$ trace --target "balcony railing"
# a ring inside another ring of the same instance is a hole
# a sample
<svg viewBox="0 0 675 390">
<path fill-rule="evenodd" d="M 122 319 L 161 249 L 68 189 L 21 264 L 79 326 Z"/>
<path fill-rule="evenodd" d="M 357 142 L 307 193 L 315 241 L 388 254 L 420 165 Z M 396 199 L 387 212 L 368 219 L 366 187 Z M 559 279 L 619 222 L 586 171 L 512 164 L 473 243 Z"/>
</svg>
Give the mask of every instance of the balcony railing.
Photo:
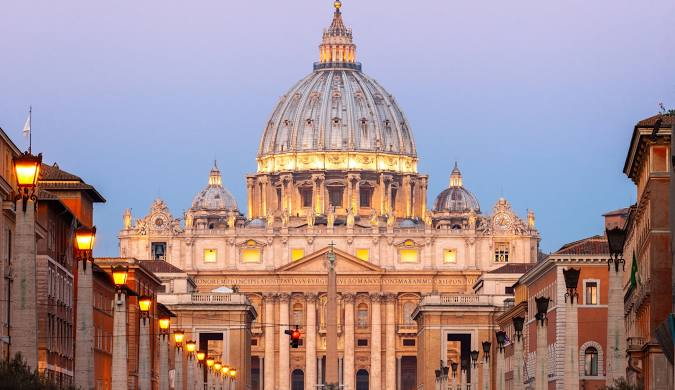
<svg viewBox="0 0 675 390">
<path fill-rule="evenodd" d="M 642 348 L 646 343 L 646 338 L 642 337 L 628 337 L 627 342 L 627 346 L 629 350 L 641 350 Z"/>
<path fill-rule="evenodd" d="M 186 304 L 207 304 L 211 305 L 224 304 L 250 304 L 250 303 L 244 294 L 228 294 L 206 293 L 168 294 L 160 294 L 158 296 L 158 301 L 163 304 L 167 305 Z"/>
</svg>

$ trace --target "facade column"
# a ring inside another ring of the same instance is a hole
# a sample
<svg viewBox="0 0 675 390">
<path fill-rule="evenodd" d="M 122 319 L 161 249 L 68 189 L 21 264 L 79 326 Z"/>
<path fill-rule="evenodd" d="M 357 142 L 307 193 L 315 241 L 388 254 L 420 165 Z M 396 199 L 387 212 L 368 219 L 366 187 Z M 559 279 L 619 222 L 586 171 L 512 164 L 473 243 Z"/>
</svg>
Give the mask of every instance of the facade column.
<svg viewBox="0 0 675 390">
<path fill-rule="evenodd" d="M 322 363 L 322 359 L 321 357 L 317 357 L 316 361 L 317 365 L 317 380 L 316 385 L 322 385 L 323 383 L 323 379 L 322 381 L 323 376 Z"/>
<path fill-rule="evenodd" d="M 385 381 L 386 384 L 385 389 L 396 389 L 396 325 L 395 312 L 396 294 L 387 294 L 385 297 L 385 308 L 386 312 L 385 327 L 385 368 L 386 376 Z"/>
<path fill-rule="evenodd" d="M 169 344 L 168 340 L 169 336 L 165 333 L 161 333 L 159 336 L 159 390 L 169 390 L 168 365 L 169 362 L 168 357 L 168 352 Z"/>
<path fill-rule="evenodd" d="M 345 386 L 345 390 L 355 390 L 354 354 L 354 295 L 346 293 L 342 295 L 344 304 L 345 315 L 344 332 L 344 350 L 343 373 L 343 382 Z"/>
<path fill-rule="evenodd" d="M 265 367 L 264 357 L 259 357 L 259 387 L 260 389 L 264 389 L 264 365 Z"/>
<path fill-rule="evenodd" d="M 94 372 L 94 354 L 93 350 L 94 344 L 93 325 L 93 286 L 92 265 L 85 267 L 81 261 L 78 265 L 77 308 L 77 332 L 75 352 L 75 368 L 74 377 L 75 387 L 85 390 L 89 390 L 94 389 L 95 383 Z"/>
<path fill-rule="evenodd" d="M 382 389 L 382 381 L 381 342 L 381 307 L 380 303 L 382 296 L 380 293 L 374 293 L 370 295 L 371 301 L 371 343 L 370 378 L 370 389 Z"/>
<path fill-rule="evenodd" d="M 262 216 L 267 216 L 268 214 L 267 200 L 268 190 L 267 192 L 268 186 L 268 178 L 266 177 L 262 177 L 260 181 L 260 190 L 261 194 L 260 196 L 261 200 Z"/>
<path fill-rule="evenodd" d="M 127 331 L 127 300 L 125 292 L 117 292 L 115 295 L 115 303 L 113 323 L 113 346 L 112 379 L 111 390 L 128 390 L 128 362 Z"/>
<path fill-rule="evenodd" d="M 402 384 L 401 371 L 402 357 L 397 357 L 396 360 L 397 367 L 396 374 L 396 382 L 397 384 L 396 389 L 398 390 L 402 390 Z"/>
<path fill-rule="evenodd" d="M 38 322 L 37 318 L 36 273 L 37 262 L 36 253 L 35 218 L 35 202 L 30 199 L 16 202 L 16 219 L 14 251 L 15 258 L 12 262 L 12 272 L 14 279 L 11 283 L 11 321 L 14 325 L 11 330 L 11 339 L 10 350 L 12 355 L 20 352 L 32 372 L 38 369 L 38 340 L 37 336 Z M 25 210 L 21 209 L 25 204 Z"/>
<path fill-rule="evenodd" d="M 316 307 L 317 295 L 313 293 L 305 294 L 306 302 L 306 328 L 305 379 L 305 389 L 314 389 L 317 382 L 316 351 Z"/>
<path fill-rule="evenodd" d="M 275 321 L 274 316 L 274 302 L 276 299 L 276 295 L 272 294 L 266 294 L 264 297 L 264 315 L 263 322 L 267 324 L 264 328 L 265 329 L 264 336 L 265 340 L 264 349 L 265 358 L 264 375 L 264 390 L 275 390 L 275 368 L 274 331 L 275 327 L 272 325 Z"/>
<path fill-rule="evenodd" d="M 289 323 L 289 309 L 290 295 L 285 293 L 279 295 L 279 321 L 280 325 L 279 334 L 279 369 L 278 390 L 290 390 L 290 361 L 289 336 L 285 334 L 285 330 L 291 329 Z"/>
<path fill-rule="evenodd" d="M 195 364 L 195 390 L 203 390 L 204 388 L 204 380 L 203 363 L 201 363 L 195 359 L 196 363 Z"/>
<path fill-rule="evenodd" d="M 496 390 L 505 390 L 505 354 L 503 345 L 498 345 L 496 352 L 497 353 L 496 360 L 496 374 L 495 378 L 496 386 Z"/>
<path fill-rule="evenodd" d="M 490 368 L 491 364 L 489 355 L 484 355 L 482 371 L 482 386 L 483 390 L 490 390 L 491 388 L 491 377 L 490 373 L 491 369 Z"/>
<path fill-rule="evenodd" d="M 580 269 L 569 268 L 562 270 L 564 277 L 567 291 L 565 295 L 565 321 L 564 368 L 564 390 L 579 390 L 579 359 L 578 336 L 578 316 L 577 309 L 578 301 L 577 287 L 580 271 Z M 577 300 L 577 304 L 575 306 L 575 299 Z"/>
<path fill-rule="evenodd" d="M 254 208 L 253 202 L 254 180 L 253 178 L 249 177 L 247 180 L 247 215 L 248 219 L 252 219 L 254 217 L 253 212 L 253 206 Z"/>
<path fill-rule="evenodd" d="M 627 350 L 626 345 L 626 335 L 624 317 L 624 296 L 622 284 L 625 264 L 623 260 L 615 259 L 609 263 L 608 288 L 608 304 L 607 337 L 607 356 L 606 385 L 613 385 L 615 380 L 626 376 L 626 366 L 627 362 L 625 356 Z"/>
<path fill-rule="evenodd" d="M 195 390 L 195 367 L 194 367 L 196 359 L 193 353 L 188 353 L 187 360 L 187 381 L 186 390 Z"/>
<path fill-rule="evenodd" d="M 138 369 L 138 390 L 151 390 L 151 376 L 150 363 L 151 359 L 150 352 L 150 332 L 149 327 L 151 320 L 143 314 L 140 319 L 139 342 Z"/>
</svg>

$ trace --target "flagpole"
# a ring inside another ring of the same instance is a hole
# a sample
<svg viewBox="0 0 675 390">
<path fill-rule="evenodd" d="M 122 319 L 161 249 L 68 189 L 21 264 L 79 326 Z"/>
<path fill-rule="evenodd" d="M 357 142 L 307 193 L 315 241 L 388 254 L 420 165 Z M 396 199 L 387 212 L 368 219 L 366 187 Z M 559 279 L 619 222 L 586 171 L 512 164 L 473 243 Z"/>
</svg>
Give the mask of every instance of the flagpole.
<svg viewBox="0 0 675 390">
<path fill-rule="evenodd" d="M 29 154 L 32 154 L 32 106 L 33 105 L 29 106 L 29 121 L 30 125 L 29 132 L 29 150 L 28 148 Z"/>
</svg>

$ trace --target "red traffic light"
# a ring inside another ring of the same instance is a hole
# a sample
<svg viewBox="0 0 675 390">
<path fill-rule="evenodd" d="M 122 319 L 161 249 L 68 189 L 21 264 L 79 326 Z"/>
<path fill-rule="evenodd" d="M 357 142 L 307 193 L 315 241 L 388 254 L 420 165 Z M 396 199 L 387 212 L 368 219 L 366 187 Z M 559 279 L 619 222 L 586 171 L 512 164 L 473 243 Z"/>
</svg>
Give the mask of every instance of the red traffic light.
<svg viewBox="0 0 675 390">
<path fill-rule="evenodd" d="M 301 333 L 298 328 L 297 325 L 294 330 L 285 330 L 284 333 L 290 336 L 290 343 L 289 343 L 292 348 L 298 348 L 299 346 L 299 342 L 301 337 Z"/>
<path fill-rule="evenodd" d="M 291 339 L 295 340 L 299 340 L 301 336 L 300 330 L 296 329 L 291 332 Z"/>
</svg>

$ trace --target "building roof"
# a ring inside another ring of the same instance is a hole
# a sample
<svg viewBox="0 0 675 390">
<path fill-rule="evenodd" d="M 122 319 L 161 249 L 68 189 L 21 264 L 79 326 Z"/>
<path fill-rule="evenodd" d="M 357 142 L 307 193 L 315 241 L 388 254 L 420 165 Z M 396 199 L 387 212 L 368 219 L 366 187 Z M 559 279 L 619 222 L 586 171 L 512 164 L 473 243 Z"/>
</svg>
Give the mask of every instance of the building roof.
<svg viewBox="0 0 675 390">
<path fill-rule="evenodd" d="M 138 262 L 140 266 L 150 272 L 155 273 L 182 273 L 186 272 L 163 260 L 139 260 Z"/>
<path fill-rule="evenodd" d="M 599 255 L 608 254 L 609 252 L 608 244 L 604 235 L 597 235 L 563 245 L 560 249 L 551 255 Z"/>
<path fill-rule="evenodd" d="M 536 266 L 536 263 L 508 263 L 508 264 L 488 272 L 490 274 L 524 274 L 535 266 Z"/>
<path fill-rule="evenodd" d="M 641 141 L 648 136 L 651 140 L 655 141 L 661 138 L 663 143 L 671 134 L 675 119 L 675 115 L 665 114 L 658 114 L 639 121 L 634 127 L 632 134 L 630 143 L 624 165 L 623 172 L 636 183 L 640 172 L 639 168 L 642 164 L 645 146 L 645 142 Z"/>
<path fill-rule="evenodd" d="M 618 216 L 616 215 L 623 216 L 627 216 L 629 212 L 629 208 L 622 208 L 616 210 L 610 211 L 606 213 L 602 214 L 602 216 Z"/>
<path fill-rule="evenodd" d="M 658 114 L 642 120 L 637 123 L 636 127 L 655 127 L 658 123 L 659 128 L 663 128 L 672 127 L 675 120 L 675 116 L 662 114 Z"/>
<path fill-rule="evenodd" d="M 41 165 L 39 184 L 42 189 L 65 190 L 81 190 L 87 192 L 92 198 L 94 202 L 106 202 L 105 198 L 92 186 L 86 183 L 79 177 L 63 170 L 55 162 L 53 165 L 43 164 Z"/>
</svg>

